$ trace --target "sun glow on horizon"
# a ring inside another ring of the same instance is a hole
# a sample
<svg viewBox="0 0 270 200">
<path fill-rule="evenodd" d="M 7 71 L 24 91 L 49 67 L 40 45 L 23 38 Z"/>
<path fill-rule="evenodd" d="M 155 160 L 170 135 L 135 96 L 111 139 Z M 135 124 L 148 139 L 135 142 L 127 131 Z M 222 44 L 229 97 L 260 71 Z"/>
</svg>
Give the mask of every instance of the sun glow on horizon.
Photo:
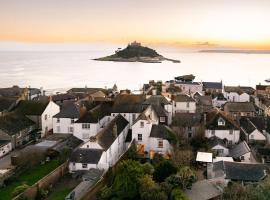
<svg viewBox="0 0 270 200">
<path fill-rule="evenodd" d="M 168 1 L 156 0 L 142 1 L 144 0 L 132 1 L 117 0 L 112 2 L 104 0 L 97 0 L 87 1 L 83 0 L 73 1 L 67 1 L 61 0 L 57 1 L 49 0 L 45 1 L 33 0 L 15 0 L 11 1 L 5 0 L 1 0 L 0 15 L 0 41 L 39 42 L 53 42 L 60 43 L 77 42 L 81 43 L 96 42 L 102 41 L 103 42 L 126 43 L 134 40 L 138 40 L 144 43 L 166 44 L 176 46 L 193 46 L 197 44 L 206 44 L 198 46 L 204 47 L 217 46 L 226 46 L 238 48 L 245 48 L 266 49 L 270 49 L 270 27 L 267 25 L 270 20 L 270 14 L 268 10 L 270 6 L 270 2 L 265 0 L 252 1 L 250 0 L 243 1 L 223 0 L 218 1 L 210 0 L 201 1 L 173 0 Z"/>
</svg>

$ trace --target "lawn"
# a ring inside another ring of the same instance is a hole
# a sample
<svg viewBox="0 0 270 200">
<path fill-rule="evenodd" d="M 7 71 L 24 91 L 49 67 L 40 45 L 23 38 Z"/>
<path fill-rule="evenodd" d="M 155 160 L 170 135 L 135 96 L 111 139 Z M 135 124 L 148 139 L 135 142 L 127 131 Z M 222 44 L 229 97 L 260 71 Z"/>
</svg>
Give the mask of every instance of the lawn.
<svg viewBox="0 0 270 200">
<path fill-rule="evenodd" d="M 59 166 L 59 162 L 56 160 L 51 160 L 51 161 L 43 165 L 40 165 L 33 168 L 22 173 L 18 178 L 7 185 L 7 187 L 3 188 L 0 189 L 0 200 L 7 200 L 12 199 L 12 193 L 14 189 L 18 186 L 22 185 L 24 183 L 30 186 L 32 185 L 55 169 Z"/>
<path fill-rule="evenodd" d="M 48 200 L 61 200 L 65 199 L 65 197 L 74 189 L 70 188 L 65 188 L 67 189 L 63 189 L 58 191 L 53 192 L 47 199 Z"/>
</svg>

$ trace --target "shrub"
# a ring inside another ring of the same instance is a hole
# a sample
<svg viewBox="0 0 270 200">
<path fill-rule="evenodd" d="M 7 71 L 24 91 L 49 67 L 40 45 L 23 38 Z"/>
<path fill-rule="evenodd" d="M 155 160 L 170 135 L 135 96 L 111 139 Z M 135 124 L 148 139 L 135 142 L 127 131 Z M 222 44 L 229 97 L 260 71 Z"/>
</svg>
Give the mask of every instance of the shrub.
<svg viewBox="0 0 270 200">
<path fill-rule="evenodd" d="M 173 189 L 171 195 L 171 200 L 188 200 L 188 199 L 180 189 Z"/>
<path fill-rule="evenodd" d="M 29 185 L 25 184 L 21 184 L 23 185 L 18 186 L 14 189 L 12 193 L 12 197 L 16 197 L 17 196 L 23 192 L 28 188 L 29 188 Z"/>
<path fill-rule="evenodd" d="M 156 166 L 155 171 L 153 175 L 154 180 L 158 182 L 163 182 L 166 178 L 172 174 L 175 174 L 177 172 L 177 168 L 176 167 L 172 162 L 166 160 L 162 162 L 161 162 Z"/>
</svg>

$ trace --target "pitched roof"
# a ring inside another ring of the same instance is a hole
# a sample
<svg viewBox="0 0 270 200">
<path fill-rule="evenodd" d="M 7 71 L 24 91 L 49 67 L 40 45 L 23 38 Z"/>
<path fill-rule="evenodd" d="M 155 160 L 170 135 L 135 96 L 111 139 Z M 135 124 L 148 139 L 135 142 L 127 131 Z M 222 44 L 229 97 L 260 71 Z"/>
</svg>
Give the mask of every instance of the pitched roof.
<svg viewBox="0 0 270 200">
<path fill-rule="evenodd" d="M 114 113 L 139 113 L 143 112 L 146 107 L 145 105 L 139 104 L 133 104 L 127 105 L 129 104 L 125 104 L 123 105 L 113 105 L 112 110 L 111 112 Z"/>
<path fill-rule="evenodd" d="M 181 94 L 177 95 L 172 96 L 172 99 L 176 102 L 195 102 L 195 100 L 191 97 L 187 95 Z"/>
<path fill-rule="evenodd" d="M 250 149 L 248 145 L 245 141 L 242 142 L 234 146 L 230 151 L 230 156 L 234 158 L 238 158 L 243 155 L 251 151 L 250 150 Z"/>
<path fill-rule="evenodd" d="M 15 106 L 17 98 L 5 97 L 0 97 L 0 112 L 4 111 L 4 110 L 8 111 L 14 106 Z"/>
<path fill-rule="evenodd" d="M 60 94 L 54 95 L 53 94 L 52 99 L 55 103 L 55 101 L 62 101 L 71 100 L 75 100 L 76 98 L 77 97 L 71 94 L 66 93 L 64 94 Z"/>
<path fill-rule="evenodd" d="M 225 139 L 221 139 L 215 136 L 214 136 L 210 138 L 209 137 L 208 143 L 210 148 L 212 148 L 218 145 L 220 145 L 226 148 L 227 148 L 226 145 L 226 139 L 224 140 Z"/>
<path fill-rule="evenodd" d="M 213 167 L 214 177 L 220 177 L 224 175 L 225 175 L 225 179 L 229 179 L 237 181 L 258 181 L 263 179 L 266 175 L 265 170 L 266 172 L 266 166 L 262 164 L 255 164 L 239 162 L 234 162 L 221 161 L 213 163 Z"/>
<path fill-rule="evenodd" d="M 200 96 L 196 97 L 198 98 L 198 103 L 202 105 L 208 106 L 212 106 L 212 97 L 210 96 Z"/>
<path fill-rule="evenodd" d="M 12 141 L 8 140 L 0 140 L 0 147 L 2 147 L 10 143 Z"/>
<path fill-rule="evenodd" d="M 208 113 L 207 112 L 206 121 L 206 128 L 212 130 L 227 130 L 231 129 L 238 130 L 240 129 L 238 123 L 233 119 L 225 112 L 216 109 L 212 109 L 214 110 Z M 221 126 L 218 125 L 218 119 L 221 118 L 224 120 L 225 120 L 225 125 Z"/>
<path fill-rule="evenodd" d="M 47 101 L 36 101 L 30 100 L 32 101 L 23 100 L 19 102 L 19 103 L 16 107 L 14 111 L 25 115 L 38 115 L 38 116 L 42 114 L 46 108 L 49 102 Z"/>
<path fill-rule="evenodd" d="M 250 134 L 255 130 L 257 129 L 258 130 L 261 132 L 263 132 L 264 129 L 265 131 L 265 121 L 263 117 L 243 117 L 240 119 L 240 123 L 242 130 L 243 128 L 245 132 L 249 134 Z"/>
<path fill-rule="evenodd" d="M 202 118 L 202 116 L 200 114 L 196 113 L 175 113 L 175 115 L 173 119 L 173 125 L 177 126 L 188 127 L 196 126 L 200 125 Z"/>
<path fill-rule="evenodd" d="M 98 143 L 105 151 L 110 148 L 110 147 L 113 143 L 115 140 L 127 126 L 129 122 L 121 115 L 119 114 L 103 129 L 96 135 L 96 138 Z"/>
<path fill-rule="evenodd" d="M 228 102 L 224 104 L 224 111 L 229 112 L 256 112 L 255 108 L 253 104 L 254 103 L 248 102 Z"/>
<path fill-rule="evenodd" d="M 236 162 L 224 162 L 224 168 L 226 176 L 226 179 L 236 180 L 243 181 L 258 181 L 263 179 L 266 175 L 266 166 L 261 164 L 255 164 Z"/>
<path fill-rule="evenodd" d="M 270 85 L 256 85 L 256 90 L 266 90 L 267 87 L 270 87 Z"/>
<path fill-rule="evenodd" d="M 73 103 L 68 103 L 66 104 L 65 104 L 60 112 L 53 117 L 56 118 L 65 118 L 76 119 L 80 117 L 80 110 L 79 106 Z"/>
<path fill-rule="evenodd" d="M 101 104 L 95 107 L 89 111 L 87 112 L 74 123 L 97 123 L 104 117 L 110 115 L 111 111 L 111 107 L 110 104 L 104 103 L 105 104 Z"/>
<path fill-rule="evenodd" d="M 153 110 L 154 110 L 158 117 L 163 117 L 168 115 L 166 110 L 160 105 L 152 105 Z"/>
<path fill-rule="evenodd" d="M 251 87 L 245 86 L 224 86 L 224 91 L 227 92 L 235 92 L 239 94 L 240 95 L 244 93 L 246 93 L 250 95 L 254 94 L 255 90 Z"/>
<path fill-rule="evenodd" d="M 152 95 L 152 96 L 146 99 L 143 103 L 143 104 L 152 105 L 159 105 L 157 106 L 162 105 L 167 105 L 171 103 L 163 96 L 161 95 Z"/>
<path fill-rule="evenodd" d="M 217 89 L 222 89 L 223 87 L 223 86 L 222 82 L 202 82 L 202 83 L 204 87 L 204 88 Z"/>
<path fill-rule="evenodd" d="M 146 100 L 146 96 L 144 95 L 127 94 L 123 94 L 119 95 L 115 98 L 114 105 L 122 105 L 141 104 Z"/>
<path fill-rule="evenodd" d="M 79 163 L 96 164 L 98 164 L 99 161 L 103 152 L 103 150 L 101 149 L 94 149 L 81 148 L 77 149 L 73 152 L 72 153 L 70 157 L 70 162 Z"/>
<path fill-rule="evenodd" d="M 150 136 L 150 137 L 157 138 L 166 139 L 164 140 L 169 140 L 170 134 L 174 134 L 172 130 L 168 127 L 164 125 L 159 125 L 161 124 L 157 125 L 153 124 L 151 129 Z"/>
<path fill-rule="evenodd" d="M 0 129 L 7 133 L 7 134 L 11 135 L 15 134 L 24 129 L 28 128 L 33 125 L 35 125 L 35 123 L 23 115 L 20 115 L 22 114 L 11 112 L 13 113 L 9 113 L 0 117 Z"/>
</svg>

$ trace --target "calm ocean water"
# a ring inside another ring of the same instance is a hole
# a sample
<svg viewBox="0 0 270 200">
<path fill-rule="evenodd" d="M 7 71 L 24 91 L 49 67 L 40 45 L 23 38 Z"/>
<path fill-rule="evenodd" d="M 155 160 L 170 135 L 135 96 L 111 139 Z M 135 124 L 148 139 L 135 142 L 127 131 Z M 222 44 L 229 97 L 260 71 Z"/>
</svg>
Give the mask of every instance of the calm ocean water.
<svg viewBox="0 0 270 200">
<path fill-rule="evenodd" d="M 14 85 L 37 87 L 42 87 L 45 89 L 67 89 L 71 87 L 106 87 L 111 87 L 115 82 L 120 89 L 130 88 L 137 89 L 141 87 L 143 83 L 149 80 L 169 80 L 176 76 L 191 73 L 196 75 L 196 81 L 223 81 L 225 85 L 247 85 L 254 86 L 259 83 L 263 84 L 265 79 L 270 77 L 270 54 L 235 54 L 213 53 L 203 53 L 179 51 L 159 50 L 157 51 L 166 57 L 181 60 L 181 63 L 173 63 L 169 62 L 157 63 L 124 63 L 95 61 L 91 59 L 111 54 L 115 48 L 107 50 L 61 51 L 0 51 L 0 87 L 6 87 Z"/>
</svg>

